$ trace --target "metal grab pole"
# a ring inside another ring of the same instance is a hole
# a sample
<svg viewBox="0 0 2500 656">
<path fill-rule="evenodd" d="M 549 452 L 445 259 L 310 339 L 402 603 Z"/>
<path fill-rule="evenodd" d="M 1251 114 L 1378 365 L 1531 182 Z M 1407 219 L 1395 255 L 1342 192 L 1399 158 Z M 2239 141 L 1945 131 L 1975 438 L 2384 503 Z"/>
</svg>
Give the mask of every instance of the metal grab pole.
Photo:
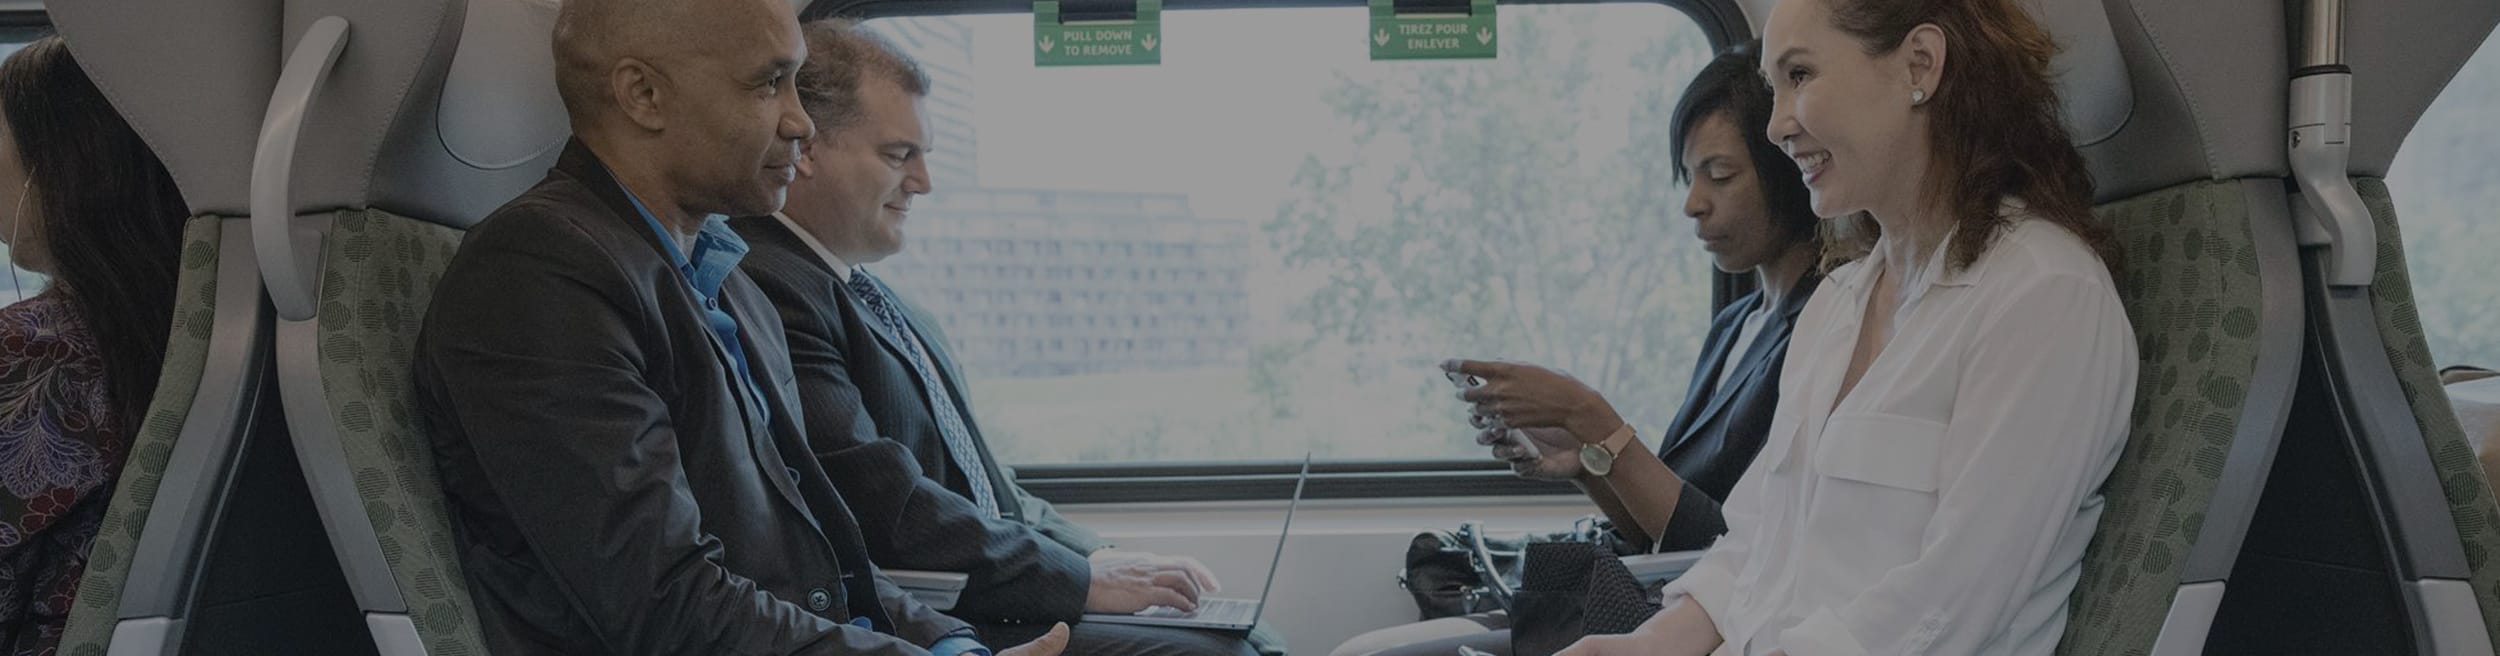
<svg viewBox="0 0 2500 656">
<path fill-rule="evenodd" d="M 2374 223 L 2349 178 L 2352 72 L 2343 61 L 2343 0 L 2306 0 L 2307 15 L 2300 38 L 2299 66 L 2290 79 L 2289 162 L 2303 202 L 2294 206 L 2301 244 L 2325 247 L 2328 284 L 2336 286 L 2369 286 L 2375 276 L 2377 244 Z"/>
</svg>

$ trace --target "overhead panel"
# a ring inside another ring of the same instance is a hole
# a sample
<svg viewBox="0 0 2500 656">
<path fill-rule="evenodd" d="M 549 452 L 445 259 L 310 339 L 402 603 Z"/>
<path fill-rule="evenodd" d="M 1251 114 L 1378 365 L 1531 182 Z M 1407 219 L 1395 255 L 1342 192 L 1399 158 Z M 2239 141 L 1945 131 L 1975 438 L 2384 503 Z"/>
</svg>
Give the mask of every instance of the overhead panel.
<svg viewBox="0 0 2500 656">
<path fill-rule="evenodd" d="M 1459 59 L 1491 59 L 1496 57 L 1499 42 L 1494 0 L 1370 0 L 1370 53 L 1373 60 Z"/>
<path fill-rule="evenodd" d="M 1160 65 L 1163 44 L 1160 27 L 1161 0 L 1036 0 L 1034 12 L 1035 37 L 1033 43 L 1036 66 L 1144 65 Z"/>
</svg>

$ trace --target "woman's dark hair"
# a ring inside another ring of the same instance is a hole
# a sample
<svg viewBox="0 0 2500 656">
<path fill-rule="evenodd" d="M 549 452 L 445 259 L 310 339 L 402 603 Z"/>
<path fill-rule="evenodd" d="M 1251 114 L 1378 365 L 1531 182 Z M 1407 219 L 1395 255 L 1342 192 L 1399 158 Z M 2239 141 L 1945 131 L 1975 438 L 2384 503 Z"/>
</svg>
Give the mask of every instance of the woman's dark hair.
<svg viewBox="0 0 2500 656">
<path fill-rule="evenodd" d="M 1677 182 L 1691 183 L 1691 174 L 1681 159 L 1692 134 L 1707 117 L 1722 116 L 1733 122 L 1744 139 L 1767 213 L 1791 243 L 1816 241 L 1819 225 L 1797 164 L 1764 136 L 1772 113 L 1773 95 L 1757 69 L 1759 42 L 1736 45 L 1724 51 L 1704 67 L 1688 85 L 1672 114 L 1670 148 Z"/>
<path fill-rule="evenodd" d="M 51 279 L 97 342 L 115 420 L 125 430 L 136 430 L 153 395 L 165 355 L 171 324 L 187 206 L 162 163 L 85 74 L 59 36 L 35 40 L 0 63 L 0 112 L 29 180 L 31 215 L 19 219 L 35 221 L 52 264 Z"/>
<path fill-rule="evenodd" d="M 2009 222 L 1998 211 L 2003 198 L 2020 198 L 2029 213 L 2073 232 L 2113 268 L 2119 262 L 2113 237 L 2091 214 L 2093 182 L 2084 160 L 2067 135 L 2050 66 L 2058 48 L 2050 34 L 2011 0 L 1828 0 L 1834 27 L 1856 38 L 1870 56 L 1895 52 L 1918 25 L 1933 24 L 1942 30 L 1947 48 L 1946 65 L 1926 104 L 1933 161 L 1922 195 L 1955 219 L 1948 266 L 1959 268 L 1974 263 Z M 1862 239 L 1877 232 L 1865 226 L 1841 232 Z M 1871 223 L 1860 216 L 1846 222 Z"/>
</svg>

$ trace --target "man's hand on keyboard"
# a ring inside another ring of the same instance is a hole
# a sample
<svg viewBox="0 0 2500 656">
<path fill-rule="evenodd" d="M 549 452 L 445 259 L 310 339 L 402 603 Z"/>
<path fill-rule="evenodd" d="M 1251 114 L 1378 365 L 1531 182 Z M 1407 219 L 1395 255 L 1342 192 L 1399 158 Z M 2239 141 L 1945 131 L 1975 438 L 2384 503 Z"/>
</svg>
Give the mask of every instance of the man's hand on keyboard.
<svg viewBox="0 0 2500 656">
<path fill-rule="evenodd" d="M 1122 614 L 1135 613 L 1152 606 L 1163 606 L 1195 613 L 1201 596 L 1219 589 L 1214 576 L 1197 560 L 1185 557 L 1166 557 L 1144 552 L 1104 550 L 1089 557 L 1093 570 L 1086 607 L 1089 612 Z"/>
</svg>

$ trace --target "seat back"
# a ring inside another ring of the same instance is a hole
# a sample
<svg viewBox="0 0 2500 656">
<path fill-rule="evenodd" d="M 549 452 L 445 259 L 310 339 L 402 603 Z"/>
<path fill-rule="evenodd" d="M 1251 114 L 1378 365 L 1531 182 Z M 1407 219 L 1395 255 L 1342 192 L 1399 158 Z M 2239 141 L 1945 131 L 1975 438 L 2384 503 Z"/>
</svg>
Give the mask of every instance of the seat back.
<svg viewBox="0 0 2500 656">
<path fill-rule="evenodd" d="M 2138 336 L 2140 374 L 2129 445 L 2104 489 L 2108 506 L 2085 560 L 2061 654 L 2195 654 L 2204 648 L 2288 410 L 2300 344 L 2297 265 L 2279 187 L 2261 181 L 2209 179 L 2151 192 L 2101 206 L 2097 214 L 2114 229 L 2124 254 L 2118 283 Z"/>
<path fill-rule="evenodd" d="M 292 167 L 262 166 L 253 183 L 284 204 L 256 208 L 256 229 L 270 247 L 259 252 L 279 317 L 275 350 L 294 446 L 373 643 L 385 654 L 483 655 L 486 651 L 457 556 L 430 446 L 414 404 L 413 346 L 434 285 L 456 249 L 463 229 L 541 178 L 567 135 L 561 107 L 555 100 L 549 40 L 555 4 L 533 0 L 288 0 L 290 72 L 319 83 L 292 87 L 282 75 L 278 93 L 299 92 L 304 119 L 294 127 L 272 122 L 261 149 L 293 153 Z M 322 75 L 326 38 L 343 33 L 332 68 Z M 272 143 L 281 126 L 301 130 L 293 144 Z"/>
<path fill-rule="evenodd" d="M 2414 416 L 2429 462 L 2417 462 L 2410 475 L 2430 475 L 2447 501 L 2442 510 L 2455 528 L 2465 566 L 2462 586 L 2455 589 L 2469 597 L 2447 597 L 2448 607 L 2422 609 L 2443 615 L 2420 618 L 2425 621 L 2479 629 L 2492 644 L 2500 644 L 2500 557 L 2500 501 L 2495 501 L 2488 481 L 2439 381 L 2412 295 L 2398 218 L 2384 179 L 2359 177 L 2354 184 L 2369 208 L 2378 233 L 2378 272 L 2369 294 L 2381 346 L 2390 359 L 2406 406 Z"/>
<path fill-rule="evenodd" d="M 317 522 L 305 508 L 301 478 L 285 474 L 284 436 L 264 414 L 269 327 L 243 214 L 251 141 L 276 74 L 278 0 L 168 4 L 121 0 L 97 0 L 48 6 L 46 11 L 90 77 L 166 165 L 194 216 L 186 226 L 175 311 L 164 367 L 91 551 L 60 650 L 64 655 L 273 653 L 353 623 L 351 614 L 323 614 L 328 594 L 344 592 L 335 570 L 304 566 L 298 554 L 322 550 Z"/>
<path fill-rule="evenodd" d="M 2462 544 L 2467 576 L 2465 584 L 2480 617 L 2427 618 L 2439 621 L 2479 622 L 2490 642 L 2500 646 L 2500 501 L 2495 500 L 2485 474 L 2476 464 L 2472 443 L 2459 426 L 2447 397 L 2442 393 L 2415 302 L 2393 200 L 2383 179 L 2412 128 L 2500 23 L 2500 7 L 2485 3 L 2407 2 L 2371 3 L 2345 13 L 2346 59 L 2353 71 L 2354 113 L 2350 173 L 2378 229 L 2378 269 L 2370 296 L 2382 342 L 2430 457 L 2432 470 Z"/>
<path fill-rule="evenodd" d="M 93 545 L 60 652 L 74 656 L 83 653 L 102 654 L 112 638 L 140 543 L 180 437 L 204 379 L 217 317 L 220 221 L 211 215 L 194 218 L 186 225 L 175 310 L 164 367 L 145 419 L 132 438 L 131 448 Z M 190 569 L 190 563 L 159 560 L 150 563 L 150 570 Z M 183 613 L 169 608 L 162 615 L 141 618 L 169 625 Z"/>
<path fill-rule="evenodd" d="M 2285 171 L 2279 132 L 2283 89 L 2282 3 L 2272 0 L 2222 0 L 2194 3 L 2106 0 L 2100 4 L 2127 73 L 2114 81 L 2131 89 L 2114 131 L 2076 136 L 2095 178 L 2099 218 L 2113 230 L 2122 250 L 2116 279 L 2139 340 L 2139 381 L 2128 445 L 2103 490 L 2107 504 L 2073 597 L 2060 654 L 2196 654 L 2204 649 L 2287 417 L 2301 341 L 2297 256 L 2279 180 Z M 2064 93 L 2068 103 L 2110 102 L 2108 95 L 2070 83 Z"/>
<path fill-rule="evenodd" d="M 385 653 L 480 656 L 486 653 L 444 508 L 429 443 L 417 418 L 410 366 L 417 330 L 433 286 L 459 244 L 461 231 L 373 209 L 337 211 L 328 217 L 317 319 L 281 327 L 279 370 L 284 386 L 318 387 L 320 406 L 302 409 L 313 416 L 298 420 L 293 403 L 287 408 L 295 429 L 298 456 L 362 612 L 377 647 Z"/>
</svg>

